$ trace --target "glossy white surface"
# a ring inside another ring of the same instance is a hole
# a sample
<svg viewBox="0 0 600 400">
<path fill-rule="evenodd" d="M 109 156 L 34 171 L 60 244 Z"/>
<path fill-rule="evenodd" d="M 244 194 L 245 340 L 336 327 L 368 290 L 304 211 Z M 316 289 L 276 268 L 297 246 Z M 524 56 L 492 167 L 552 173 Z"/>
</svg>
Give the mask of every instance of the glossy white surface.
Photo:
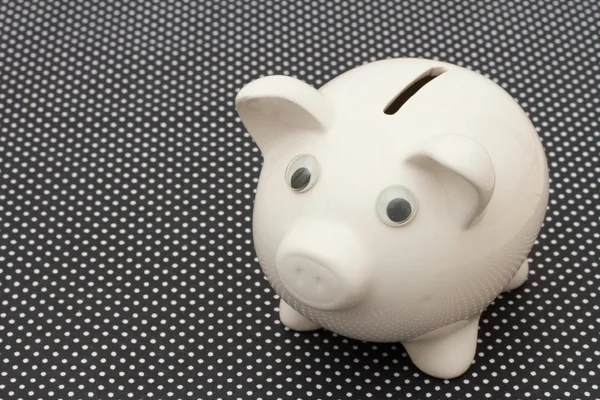
<svg viewBox="0 0 600 400">
<path fill-rule="evenodd" d="M 237 94 L 236 107 L 241 119 L 263 153 L 264 160 L 256 195 L 253 225 L 256 250 L 262 268 L 277 294 L 302 318 L 347 337 L 371 341 L 402 342 L 416 365 L 429 374 L 446 378 L 461 375 L 473 359 L 479 315 L 499 293 L 515 284 L 513 278 L 527 257 L 543 223 L 548 197 L 548 173 L 545 155 L 536 131 L 520 107 L 505 91 L 485 77 L 453 65 L 422 59 L 388 59 L 364 65 L 342 74 L 318 90 L 291 77 L 273 76 L 252 81 Z M 401 92 L 430 71 L 440 74 L 415 93 L 392 116 L 383 112 Z M 401 195 L 387 206 L 380 201 L 394 185 L 407 190 L 411 195 Z M 282 321 L 294 329 L 294 314 L 287 311 Z M 299 155 L 309 155 L 308 161 L 295 167 Z"/>
</svg>

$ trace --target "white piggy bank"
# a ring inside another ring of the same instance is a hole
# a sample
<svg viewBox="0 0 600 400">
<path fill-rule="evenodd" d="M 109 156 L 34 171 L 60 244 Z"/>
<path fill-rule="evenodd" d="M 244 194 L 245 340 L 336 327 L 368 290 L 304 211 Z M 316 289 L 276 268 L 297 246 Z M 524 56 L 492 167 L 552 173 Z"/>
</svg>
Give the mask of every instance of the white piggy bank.
<svg viewBox="0 0 600 400">
<path fill-rule="evenodd" d="M 254 242 L 258 259 L 271 285 L 281 298 L 280 319 L 289 328 L 302 331 L 324 328 L 344 336 L 367 341 L 401 342 L 418 369 L 438 378 L 453 378 L 465 372 L 474 359 L 480 315 L 499 293 L 517 288 L 528 276 L 527 258 L 544 220 L 548 198 L 548 169 L 544 151 L 536 131 L 522 109 L 502 88 L 481 75 L 455 65 L 423 59 L 388 59 L 364 65 L 338 76 L 318 90 L 292 77 L 268 76 L 249 83 L 236 96 L 236 108 L 244 124 L 263 154 L 264 161 L 255 197 L 253 221 Z"/>
</svg>

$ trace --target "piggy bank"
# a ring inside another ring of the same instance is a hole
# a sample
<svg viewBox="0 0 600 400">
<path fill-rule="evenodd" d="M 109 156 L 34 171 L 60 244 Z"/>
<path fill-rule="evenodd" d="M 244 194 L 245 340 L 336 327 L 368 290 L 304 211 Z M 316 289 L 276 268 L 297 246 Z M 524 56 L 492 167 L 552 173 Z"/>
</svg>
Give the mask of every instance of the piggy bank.
<svg viewBox="0 0 600 400">
<path fill-rule="evenodd" d="M 430 60 L 401 58 L 377 61 L 349 70 L 317 89 L 297 79 L 281 75 L 263 77 L 248 83 L 238 92 L 235 101 L 237 113 L 262 154 L 263 162 L 254 200 L 253 219 L 253 241 L 261 268 L 280 300 L 279 317 L 284 326 L 301 332 L 324 328 L 346 337 L 364 341 L 401 343 L 414 364 L 424 373 L 447 380 L 465 373 L 473 362 L 477 343 L 479 317 L 499 293 L 515 289 L 526 281 L 528 274 L 528 255 L 543 223 L 548 200 L 548 168 L 543 146 L 532 124 L 515 100 L 496 83 L 477 73 L 452 64 Z"/>
</svg>

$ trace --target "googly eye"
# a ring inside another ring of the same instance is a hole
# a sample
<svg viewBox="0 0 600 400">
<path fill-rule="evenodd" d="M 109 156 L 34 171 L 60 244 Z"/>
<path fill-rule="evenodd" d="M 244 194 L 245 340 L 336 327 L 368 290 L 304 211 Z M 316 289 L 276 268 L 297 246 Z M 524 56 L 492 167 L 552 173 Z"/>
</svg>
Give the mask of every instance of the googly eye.
<svg viewBox="0 0 600 400">
<path fill-rule="evenodd" d="M 376 212 L 381 220 L 388 225 L 393 226 L 401 226 L 406 224 L 414 218 L 417 210 L 417 202 L 413 193 L 408 189 L 400 185 L 395 185 L 387 188 L 380 193 L 376 201 Z"/>
<path fill-rule="evenodd" d="M 286 169 L 285 179 L 288 184 L 295 192 L 304 192 L 310 189 L 317 181 L 319 174 L 319 165 L 316 159 L 310 155 L 305 154 L 303 155 L 299 155 L 293 158 Z"/>
</svg>

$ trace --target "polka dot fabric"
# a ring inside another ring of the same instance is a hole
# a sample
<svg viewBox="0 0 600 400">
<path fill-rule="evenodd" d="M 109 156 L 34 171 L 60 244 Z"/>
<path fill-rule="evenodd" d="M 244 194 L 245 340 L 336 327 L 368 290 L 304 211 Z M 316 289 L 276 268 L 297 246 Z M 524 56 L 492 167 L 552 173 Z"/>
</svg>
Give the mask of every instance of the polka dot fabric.
<svg viewBox="0 0 600 400">
<path fill-rule="evenodd" d="M 600 8 L 595 1 L 396 1 L 260 2 L 192 1 L 4 1 L 0 7 L 0 399 L 168 398 L 179 399 L 382 399 L 386 398 L 523 399 L 600 399 L 599 198 L 600 161 L 599 98 Z M 476 359 L 468 373 L 451 381 L 429 378 L 414 367 L 400 345 L 355 342 L 328 332 L 293 333 L 278 322 L 278 301 L 259 269 L 251 239 L 253 197 L 262 157 L 238 119 L 232 102 L 237 91 L 250 80 L 269 74 L 289 74 L 318 87 L 344 71 L 373 60 L 402 56 L 431 58 L 458 64 L 486 75 L 504 87 L 528 112 L 547 149 L 551 178 L 550 204 L 544 227 L 530 255 L 530 281 L 517 291 L 500 296 L 482 315 Z"/>
</svg>

